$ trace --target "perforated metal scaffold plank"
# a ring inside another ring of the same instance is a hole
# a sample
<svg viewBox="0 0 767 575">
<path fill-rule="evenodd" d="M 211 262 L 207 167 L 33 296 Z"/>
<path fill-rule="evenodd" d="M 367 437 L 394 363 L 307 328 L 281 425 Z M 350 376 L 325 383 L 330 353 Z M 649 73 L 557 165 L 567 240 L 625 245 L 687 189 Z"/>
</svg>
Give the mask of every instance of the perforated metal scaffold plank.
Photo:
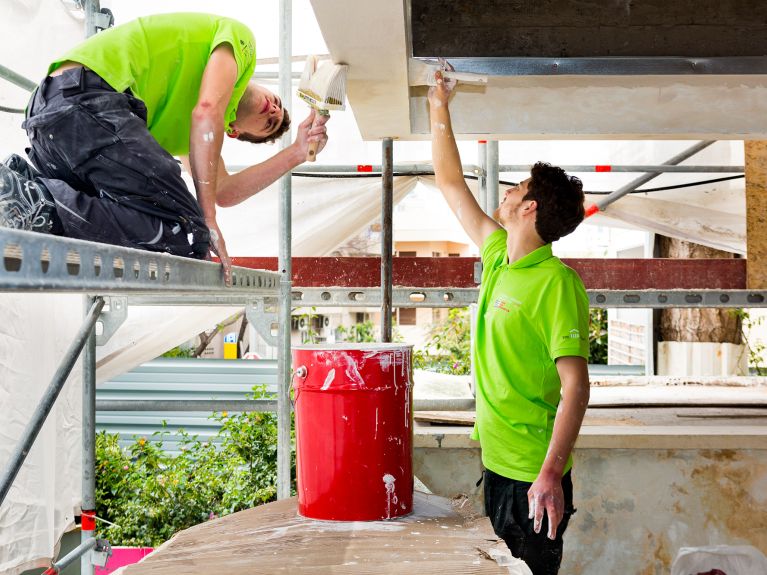
<svg viewBox="0 0 767 575">
<path fill-rule="evenodd" d="M 259 296 L 276 294 L 279 286 L 279 274 L 269 271 L 237 267 L 233 268 L 233 286 L 224 286 L 221 264 L 121 247 L 16 230 L 0 229 L 0 246 L 4 259 L 0 268 L 0 291 L 35 291 L 93 293 L 155 293 L 160 292 Z"/>
</svg>

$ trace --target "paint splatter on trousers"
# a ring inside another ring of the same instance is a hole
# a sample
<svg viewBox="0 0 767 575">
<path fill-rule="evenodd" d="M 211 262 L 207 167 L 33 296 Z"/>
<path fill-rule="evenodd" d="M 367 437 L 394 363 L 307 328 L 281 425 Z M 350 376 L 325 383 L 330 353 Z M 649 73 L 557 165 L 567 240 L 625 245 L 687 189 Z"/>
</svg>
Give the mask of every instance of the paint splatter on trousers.
<svg viewBox="0 0 767 575">
<path fill-rule="evenodd" d="M 55 77 L 46 77 L 32 96 L 24 125 L 32 145 L 27 154 L 42 176 L 38 179 L 53 195 L 64 236 L 190 257 L 205 258 L 208 251 L 209 235 L 200 207 L 183 180 L 178 162 L 156 141 L 147 129 L 145 104 L 127 92 L 118 93 L 92 71 L 75 67 Z"/>
<path fill-rule="evenodd" d="M 512 480 L 486 469 L 483 476 L 485 509 L 496 534 L 505 541 L 513 556 L 525 561 L 534 575 L 557 575 L 562 558 L 563 542 L 562 536 L 568 525 L 571 515 L 576 511 L 573 507 L 573 489 L 570 471 L 562 477 L 562 485 L 564 496 L 564 516 L 557 529 L 556 539 L 552 540 L 548 539 L 548 518 L 544 517 L 539 533 L 534 533 L 533 520 L 528 518 L 528 504 L 527 493 L 533 483 Z"/>
</svg>

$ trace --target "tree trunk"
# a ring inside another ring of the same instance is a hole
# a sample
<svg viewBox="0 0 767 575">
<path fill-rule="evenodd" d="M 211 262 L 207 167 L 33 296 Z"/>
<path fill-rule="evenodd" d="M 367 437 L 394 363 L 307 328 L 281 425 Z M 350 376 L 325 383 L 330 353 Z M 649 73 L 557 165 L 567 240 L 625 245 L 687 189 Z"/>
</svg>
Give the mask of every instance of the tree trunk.
<svg viewBox="0 0 767 575">
<path fill-rule="evenodd" d="M 676 308 L 661 310 L 659 337 L 661 341 L 702 342 L 720 342 L 738 344 L 742 344 L 742 335 L 741 316 L 732 308 Z M 695 259 L 734 258 L 734 254 L 673 238 L 662 236 L 655 236 L 659 250 L 658 257 L 667 258 L 690 258 Z"/>
</svg>

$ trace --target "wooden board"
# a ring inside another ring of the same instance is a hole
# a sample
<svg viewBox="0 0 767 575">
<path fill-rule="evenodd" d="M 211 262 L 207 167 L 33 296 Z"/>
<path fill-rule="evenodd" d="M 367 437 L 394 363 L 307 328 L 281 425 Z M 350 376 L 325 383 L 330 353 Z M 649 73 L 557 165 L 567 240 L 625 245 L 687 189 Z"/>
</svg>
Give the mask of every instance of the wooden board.
<svg viewBox="0 0 767 575">
<path fill-rule="evenodd" d="M 122 575 L 262 574 L 299 573 L 346 575 L 391 574 L 444 575 L 451 574 L 490 575 L 508 575 L 512 571 L 492 558 L 499 556 L 513 560 L 505 546 L 494 534 L 488 519 L 470 512 L 469 505 L 436 496 L 415 492 L 414 511 L 410 516 L 390 521 L 360 522 L 337 522 L 308 519 L 298 515 L 296 498 L 287 499 L 240 512 L 190 528 L 179 533 L 140 563 L 122 568 L 115 573 Z"/>
<path fill-rule="evenodd" d="M 681 404 L 673 407 L 591 407 L 586 411 L 583 422 L 583 426 L 611 426 L 628 425 L 637 426 L 670 425 L 691 425 L 708 426 L 725 424 L 730 425 L 760 425 L 767 421 L 767 407 L 745 407 L 741 406 L 719 407 L 686 406 Z M 476 416 L 475 411 L 420 411 L 414 413 L 414 419 L 422 424 L 439 425 L 473 426 Z"/>
</svg>

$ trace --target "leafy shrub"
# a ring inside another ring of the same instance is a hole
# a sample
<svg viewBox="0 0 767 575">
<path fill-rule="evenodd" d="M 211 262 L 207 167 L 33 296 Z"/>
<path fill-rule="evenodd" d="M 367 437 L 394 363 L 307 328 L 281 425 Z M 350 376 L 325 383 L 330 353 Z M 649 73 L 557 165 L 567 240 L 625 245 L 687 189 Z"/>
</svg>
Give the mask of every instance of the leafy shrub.
<svg viewBox="0 0 767 575">
<path fill-rule="evenodd" d="M 214 442 L 203 442 L 183 431 L 179 432 L 181 453 L 173 457 L 163 450 L 162 438 L 169 432 L 157 432 L 159 442 L 139 438 L 127 449 L 120 448 L 117 434 L 98 433 L 96 443 L 96 515 L 109 522 L 106 529 L 100 526 L 100 534 L 114 545 L 157 546 L 178 531 L 205 521 L 274 500 L 276 496 L 277 446 L 277 419 L 274 413 L 245 412 L 231 415 L 223 411 L 210 417 L 222 424 Z M 269 396 L 261 386 L 248 397 L 261 398 Z M 295 476 L 295 454 L 292 453 L 293 478 Z"/>
<path fill-rule="evenodd" d="M 607 322 L 607 310 L 599 308 L 590 308 L 589 335 L 589 363 L 594 364 L 607 364 L 608 349 Z"/>
<path fill-rule="evenodd" d="M 470 373 L 471 361 L 470 326 L 469 308 L 453 308 L 449 310 L 447 319 L 433 326 L 430 331 L 426 346 L 423 350 L 416 350 L 414 354 L 414 368 L 457 375 L 464 375 Z"/>
<path fill-rule="evenodd" d="M 343 326 L 339 326 L 337 330 L 339 337 L 344 341 L 358 343 L 362 343 L 377 342 L 375 326 L 372 321 L 369 320 L 364 322 L 354 324 L 347 328 Z"/>
</svg>

